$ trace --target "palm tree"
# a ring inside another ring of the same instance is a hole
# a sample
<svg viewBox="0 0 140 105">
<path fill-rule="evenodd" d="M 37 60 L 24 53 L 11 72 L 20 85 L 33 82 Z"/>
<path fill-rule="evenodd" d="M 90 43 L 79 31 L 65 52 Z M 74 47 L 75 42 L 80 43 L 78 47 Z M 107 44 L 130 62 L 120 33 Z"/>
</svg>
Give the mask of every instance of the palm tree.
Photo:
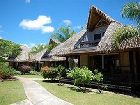
<svg viewBox="0 0 140 105">
<path fill-rule="evenodd" d="M 31 49 L 30 53 L 33 54 L 39 53 L 41 51 L 48 48 L 48 45 L 46 44 L 40 44 L 33 46 Z"/>
<path fill-rule="evenodd" d="M 62 26 L 64 27 L 60 27 L 56 32 L 52 34 L 52 39 L 55 39 L 62 43 L 71 37 L 76 33 L 70 26 Z"/>
<path fill-rule="evenodd" d="M 136 21 L 138 30 L 139 30 L 139 35 L 140 33 L 140 2 L 131 2 L 126 4 L 125 4 L 122 10 L 122 17 L 130 19 Z"/>
</svg>

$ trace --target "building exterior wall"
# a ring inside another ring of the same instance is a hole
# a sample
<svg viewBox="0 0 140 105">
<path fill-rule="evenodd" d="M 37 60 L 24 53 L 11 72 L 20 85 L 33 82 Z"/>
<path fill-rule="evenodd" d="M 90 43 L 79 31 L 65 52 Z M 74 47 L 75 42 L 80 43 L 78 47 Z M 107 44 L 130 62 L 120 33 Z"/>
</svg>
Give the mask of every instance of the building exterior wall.
<svg viewBox="0 0 140 105">
<path fill-rule="evenodd" d="M 80 56 L 80 66 L 88 66 L 88 55 L 82 54 Z"/>
<path fill-rule="evenodd" d="M 106 32 L 107 26 L 101 26 L 103 27 L 99 27 L 94 30 L 95 31 L 89 32 L 84 36 L 84 41 L 94 41 L 94 34 L 102 34 L 100 35 L 104 34 L 105 30 Z"/>
<path fill-rule="evenodd" d="M 128 72 L 130 69 L 129 54 L 129 52 L 122 52 L 124 53 L 120 53 L 120 65 L 122 72 Z"/>
</svg>

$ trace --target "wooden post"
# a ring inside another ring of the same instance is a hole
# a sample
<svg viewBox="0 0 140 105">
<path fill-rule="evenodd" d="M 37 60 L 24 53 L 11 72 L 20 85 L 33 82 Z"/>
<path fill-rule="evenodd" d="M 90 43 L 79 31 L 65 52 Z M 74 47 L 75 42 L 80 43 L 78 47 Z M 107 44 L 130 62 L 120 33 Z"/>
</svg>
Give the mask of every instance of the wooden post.
<svg viewBox="0 0 140 105">
<path fill-rule="evenodd" d="M 102 69 L 104 69 L 104 55 L 102 55 Z"/>
<path fill-rule="evenodd" d="M 66 55 L 66 67 L 68 70 L 69 66 L 68 57 Z"/>
<path fill-rule="evenodd" d="M 129 55 L 130 67 L 131 80 L 131 84 L 132 92 L 135 92 L 135 78 L 134 67 L 135 69 L 134 64 L 134 53 L 133 55 L 134 52 L 133 51 L 129 51 Z"/>
<path fill-rule="evenodd" d="M 133 58 L 134 66 L 133 70 L 134 69 L 135 81 L 137 80 L 137 74 L 136 61 L 136 52 L 134 50 L 133 54 Z"/>
<path fill-rule="evenodd" d="M 80 67 L 80 55 L 78 55 L 78 67 Z"/>
</svg>

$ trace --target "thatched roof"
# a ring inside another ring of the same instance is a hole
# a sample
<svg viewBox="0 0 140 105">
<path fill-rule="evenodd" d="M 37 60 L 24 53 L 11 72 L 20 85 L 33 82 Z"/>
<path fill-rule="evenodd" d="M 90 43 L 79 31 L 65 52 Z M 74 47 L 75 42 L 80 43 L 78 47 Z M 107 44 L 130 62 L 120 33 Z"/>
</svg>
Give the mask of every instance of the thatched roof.
<svg viewBox="0 0 140 105">
<path fill-rule="evenodd" d="M 52 50 L 49 55 L 53 56 L 52 55 L 60 56 L 64 55 L 69 54 L 73 51 L 74 47 L 74 46 L 81 37 L 86 33 L 86 29 L 81 30 L 79 33 L 78 33 L 74 35 L 63 43 L 62 43 L 55 48 L 53 49 Z"/>
<path fill-rule="evenodd" d="M 117 28 L 119 28 L 123 27 L 123 25 L 117 22 L 112 22 L 108 27 L 104 35 L 101 39 L 101 40 L 98 45 L 96 51 L 97 52 L 106 52 L 104 53 L 109 52 L 113 50 L 114 50 L 113 45 L 113 34 Z"/>
<path fill-rule="evenodd" d="M 106 50 L 107 46 L 108 47 L 110 48 L 111 46 L 112 34 L 117 28 L 122 26 L 121 24 L 117 22 L 106 14 L 94 6 L 93 6 L 90 8 L 89 15 L 86 29 L 84 29 L 69 39 L 63 43 L 59 45 L 54 49 L 51 51 L 50 55 L 56 55 L 61 56 L 73 53 L 80 53 L 89 52 L 102 51 Z M 98 46 L 97 45 L 97 49 L 96 47 L 90 48 L 92 47 L 88 48 L 84 48 L 76 49 L 76 47 L 75 47 L 82 38 L 82 36 L 83 36 L 89 32 L 89 31 L 93 31 L 94 29 L 101 19 L 105 21 L 105 23 L 108 27 Z"/>
<path fill-rule="evenodd" d="M 22 45 L 21 47 L 21 51 L 20 55 L 19 55 L 16 57 L 10 57 L 6 60 L 12 62 L 25 62 L 40 61 L 63 61 L 67 59 L 64 57 L 50 56 L 49 55 L 49 51 L 48 53 L 47 49 L 45 49 L 40 52 L 33 54 L 30 53 L 30 48 L 29 48 L 26 46 Z"/>
<path fill-rule="evenodd" d="M 140 48 L 140 36 L 135 36 L 135 37 L 125 40 L 120 44 L 119 49 L 123 50 L 126 49 L 139 48 Z"/>
<path fill-rule="evenodd" d="M 51 43 L 60 44 L 61 42 L 56 39 L 52 38 L 51 38 L 49 42 L 49 46 Z"/>
<path fill-rule="evenodd" d="M 9 56 L 8 61 L 21 62 L 25 62 L 29 60 L 29 54 L 28 54 L 30 50 L 27 46 L 21 45 L 20 48 L 21 46 L 21 51 L 20 55 L 19 55 L 16 57 L 10 57 Z"/>
<path fill-rule="evenodd" d="M 64 57 L 53 56 L 49 56 L 46 58 L 44 57 L 40 60 L 43 61 L 65 61 L 67 59 Z"/>
<path fill-rule="evenodd" d="M 87 25 L 87 29 L 90 31 L 94 30 L 94 29 L 96 25 L 101 19 L 105 20 L 106 24 L 108 24 L 109 26 L 110 23 L 116 21 L 113 19 L 105 13 L 96 7 L 94 6 L 93 5 L 90 9 L 89 14 Z"/>
<path fill-rule="evenodd" d="M 49 51 L 48 53 L 47 49 L 46 49 L 42 50 L 42 51 L 35 54 L 30 54 L 30 59 L 28 60 L 33 61 L 63 61 L 67 59 L 64 57 L 50 56 L 49 55 Z"/>
<path fill-rule="evenodd" d="M 41 61 L 42 57 L 46 55 L 44 54 L 47 54 L 47 50 L 45 49 L 39 52 L 34 54 L 30 54 L 30 59 L 28 60 L 33 61 Z"/>
</svg>

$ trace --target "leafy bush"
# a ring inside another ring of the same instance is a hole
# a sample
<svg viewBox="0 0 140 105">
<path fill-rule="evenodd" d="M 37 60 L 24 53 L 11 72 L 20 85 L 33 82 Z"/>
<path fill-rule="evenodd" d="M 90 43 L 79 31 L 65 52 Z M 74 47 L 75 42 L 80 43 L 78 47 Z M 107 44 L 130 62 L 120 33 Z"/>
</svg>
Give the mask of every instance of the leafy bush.
<svg viewBox="0 0 140 105">
<path fill-rule="evenodd" d="M 61 85 L 61 81 L 59 81 L 63 78 L 61 77 L 66 75 L 66 71 L 64 67 L 60 65 L 56 68 L 58 72 L 58 75 L 59 85 Z"/>
<path fill-rule="evenodd" d="M 34 75 L 40 75 L 40 72 L 38 72 L 33 70 L 29 72 L 31 73 L 29 74 Z"/>
<path fill-rule="evenodd" d="M 135 36 L 138 36 L 138 30 L 137 29 L 130 26 L 126 27 L 124 27 L 116 29 L 116 30 L 113 34 L 113 47 L 115 48 L 119 48 L 119 46 L 123 40 L 126 40 Z"/>
<path fill-rule="evenodd" d="M 42 66 L 41 71 L 48 71 L 49 67 L 47 66 L 43 67 Z"/>
<path fill-rule="evenodd" d="M 100 71 L 99 73 L 98 70 L 94 69 L 96 70 L 94 70 L 93 81 L 95 81 L 98 86 L 98 90 L 100 94 L 102 92 L 100 88 L 99 83 L 103 80 L 103 76 Z"/>
<path fill-rule="evenodd" d="M 21 72 L 21 74 L 29 73 L 31 69 L 31 67 L 26 65 L 21 65 L 19 68 L 19 69 Z"/>
<path fill-rule="evenodd" d="M 22 72 L 18 71 L 15 70 L 14 74 L 17 75 L 21 75 L 21 73 Z"/>
<path fill-rule="evenodd" d="M 102 75 L 100 71 L 99 73 L 97 69 L 95 69 L 94 72 L 93 79 L 95 82 L 99 82 L 103 80 L 103 75 Z"/>
<path fill-rule="evenodd" d="M 9 66 L 5 63 L 0 63 L 0 78 L 3 79 L 9 79 L 13 78 L 15 71 L 15 69 L 8 67 Z"/>
<path fill-rule="evenodd" d="M 47 70 L 42 70 L 42 74 L 43 78 L 47 78 L 53 80 L 58 76 L 58 70 L 56 68 L 52 67 L 51 67 Z"/>
<path fill-rule="evenodd" d="M 93 78 L 93 74 L 92 71 L 91 71 L 86 67 L 79 68 L 77 67 L 75 68 L 68 73 L 68 77 L 70 77 L 74 79 L 74 85 L 80 86 L 78 85 L 80 84 L 84 84 L 82 85 L 89 84 L 90 84 Z"/>
</svg>

